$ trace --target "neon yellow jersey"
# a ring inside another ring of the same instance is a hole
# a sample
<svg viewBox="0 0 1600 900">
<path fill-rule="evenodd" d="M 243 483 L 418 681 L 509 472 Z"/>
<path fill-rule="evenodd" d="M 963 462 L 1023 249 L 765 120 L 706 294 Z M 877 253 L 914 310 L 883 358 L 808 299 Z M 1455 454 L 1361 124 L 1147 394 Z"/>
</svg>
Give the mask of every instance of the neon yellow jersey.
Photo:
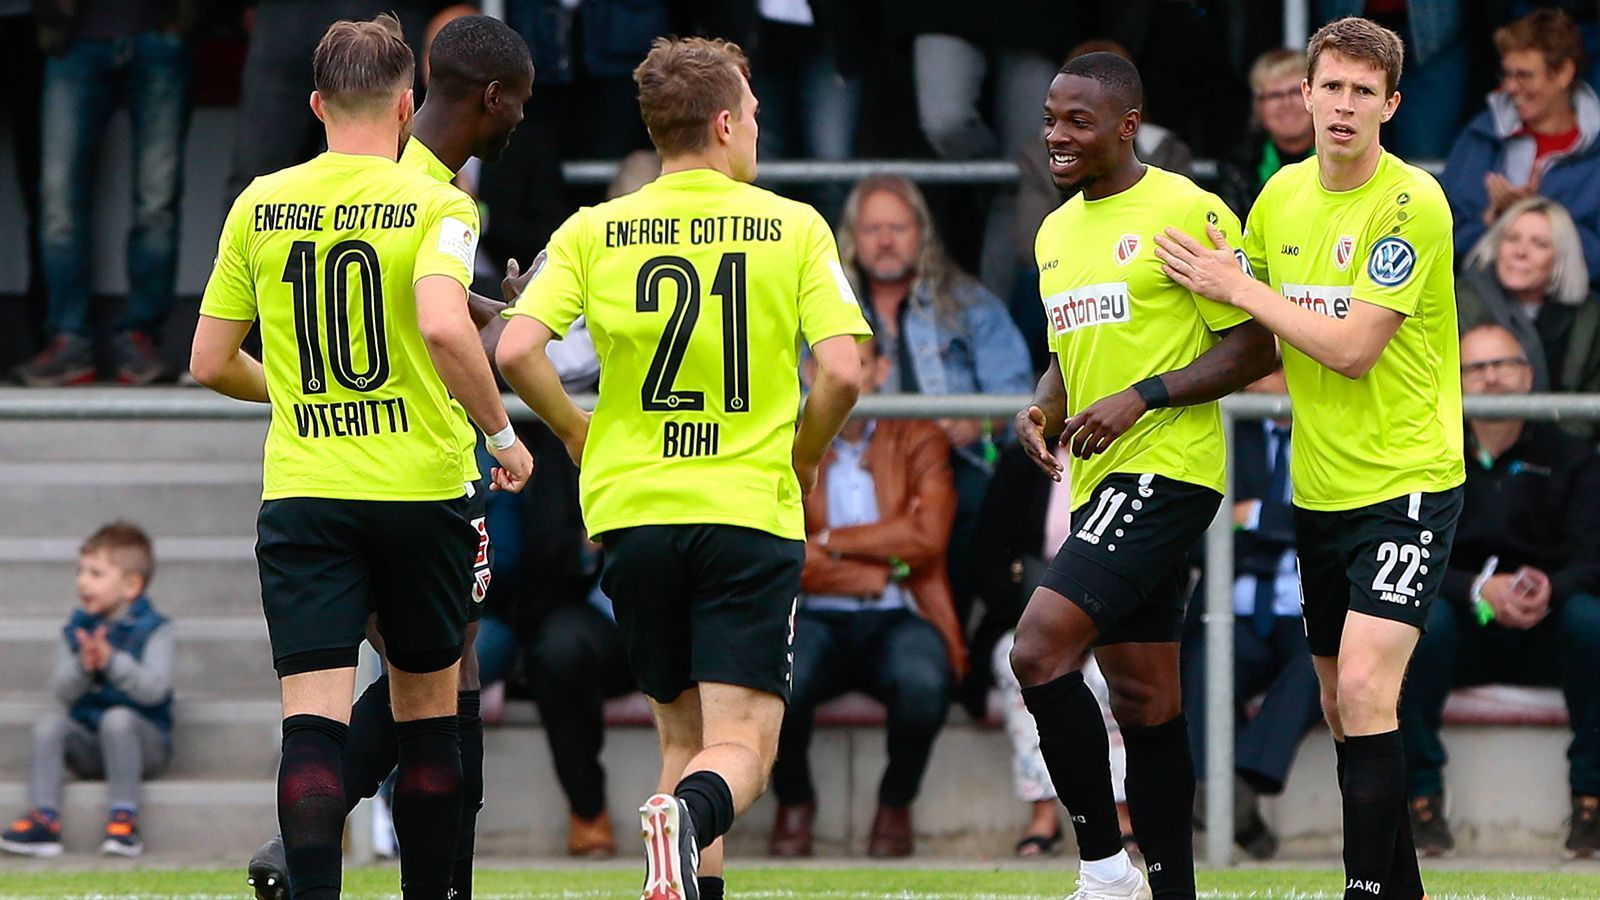
<svg viewBox="0 0 1600 900">
<path fill-rule="evenodd" d="M 413 169 L 435 180 L 452 186 L 455 175 L 432 151 L 413 135 L 407 142 L 399 160 L 401 167 Z M 476 460 L 477 430 L 463 409 L 461 409 L 462 424 L 461 433 L 465 441 L 462 451 L 465 464 L 463 482 L 479 481 L 482 476 Z M 473 269 L 469 265 L 469 278 Z M 463 192 L 463 196 L 471 197 Z"/>
<path fill-rule="evenodd" d="M 1079 193 L 1045 219 L 1035 241 L 1050 348 L 1057 358 L 1065 385 L 1069 416 L 1146 378 L 1185 367 L 1219 342 L 1218 334 L 1250 318 L 1240 310 L 1189 292 L 1164 275 L 1153 238 L 1169 225 L 1207 242 L 1206 224 L 1216 224 L 1233 242 L 1239 233 L 1238 219 L 1220 199 L 1177 174 L 1147 165 L 1145 175 L 1127 191 L 1089 202 Z M 1219 491 L 1223 490 L 1226 443 L 1216 402 L 1150 411 L 1104 452 L 1087 460 L 1071 459 L 1072 505 L 1081 506 L 1105 477 L 1114 473 L 1155 474 Z"/>
<path fill-rule="evenodd" d="M 1361 187 L 1337 193 L 1323 189 L 1315 157 L 1283 168 L 1270 179 L 1249 214 L 1244 249 L 1256 275 L 1286 299 L 1325 315 L 1345 319 L 1354 299 L 1400 312 L 1406 318 L 1371 370 L 1359 379 L 1348 379 L 1284 343 L 1285 372 L 1295 415 L 1295 438 L 1291 467 L 1295 504 L 1311 510 L 1351 510 L 1415 492 L 1439 492 L 1465 481 L 1458 335 L 1453 276 L 1452 218 L 1445 194 L 1432 176 L 1384 152 L 1373 177 Z"/>
<path fill-rule="evenodd" d="M 464 193 L 380 157 L 326 152 L 307 163 L 256 179 L 234 203 L 223 226 L 216 261 L 201 304 L 201 314 L 236 321 L 260 320 L 264 365 L 272 413 L 266 444 L 263 498 L 306 497 L 382 500 L 449 499 L 463 494 L 463 448 L 471 446 L 463 412 L 438 377 L 417 326 L 414 283 L 438 274 L 468 285 L 478 234 L 477 207 Z"/>
<path fill-rule="evenodd" d="M 585 316 L 601 365 L 599 394 L 581 464 L 580 491 L 585 522 L 592 535 L 629 526 L 660 524 L 725 524 L 749 527 L 796 541 L 805 537 L 799 485 L 792 467 L 792 448 L 801 395 L 797 371 L 800 339 L 812 345 L 831 336 L 871 334 L 841 267 L 831 232 L 816 210 L 706 169 L 694 169 L 665 175 L 636 192 L 574 214 L 553 235 L 523 296 L 508 314 L 533 316 L 561 336 L 580 315 Z"/>
</svg>

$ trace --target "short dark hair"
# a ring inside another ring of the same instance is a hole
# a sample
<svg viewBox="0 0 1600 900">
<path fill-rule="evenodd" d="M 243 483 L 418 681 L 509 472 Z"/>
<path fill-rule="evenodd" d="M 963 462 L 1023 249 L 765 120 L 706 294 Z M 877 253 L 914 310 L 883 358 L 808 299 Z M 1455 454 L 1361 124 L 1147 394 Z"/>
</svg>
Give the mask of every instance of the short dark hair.
<svg viewBox="0 0 1600 900">
<path fill-rule="evenodd" d="M 640 112 L 655 147 L 663 158 L 703 150 L 710 140 L 710 121 L 724 110 L 742 115 L 743 85 L 750 75 L 748 59 L 738 44 L 723 39 L 657 37 L 648 54 L 632 74 L 638 87 Z"/>
<path fill-rule="evenodd" d="M 1401 79 L 1404 53 L 1403 40 L 1393 31 L 1365 18 L 1352 16 L 1339 19 L 1324 25 L 1309 39 L 1307 50 L 1307 82 L 1313 81 L 1318 63 L 1323 53 L 1331 51 L 1382 70 L 1385 74 L 1387 95 L 1393 96 Z"/>
<path fill-rule="evenodd" d="M 119 520 L 103 525 L 85 540 L 78 551 L 80 556 L 103 552 L 109 555 L 117 567 L 140 576 L 146 586 L 154 575 L 155 564 L 152 542 L 146 533 L 138 526 L 126 521 Z"/>
<path fill-rule="evenodd" d="M 414 55 L 405 41 L 399 21 L 391 14 L 381 14 L 369 21 L 341 20 L 330 26 L 316 47 L 313 58 L 314 85 L 326 105 L 349 113 L 387 103 L 411 86 L 414 78 Z"/>
<path fill-rule="evenodd" d="M 534 67 L 528 47 L 519 33 L 498 19 L 482 15 L 466 15 L 452 20 L 443 26 L 434 37 L 427 54 L 429 89 L 441 89 L 447 95 L 458 98 L 479 91 L 493 81 L 507 82 L 520 77 L 533 78 Z"/>
<path fill-rule="evenodd" d="M 1073 57 L 1061 66 L 1058 74 L 1086 78 L 1097 82 L 1127 109 L 1142 109 L 1143 99 L 1142 80 L 1136 67 L 1131 61 L 1113 52 L 1096 51 Z"/>
</svg>

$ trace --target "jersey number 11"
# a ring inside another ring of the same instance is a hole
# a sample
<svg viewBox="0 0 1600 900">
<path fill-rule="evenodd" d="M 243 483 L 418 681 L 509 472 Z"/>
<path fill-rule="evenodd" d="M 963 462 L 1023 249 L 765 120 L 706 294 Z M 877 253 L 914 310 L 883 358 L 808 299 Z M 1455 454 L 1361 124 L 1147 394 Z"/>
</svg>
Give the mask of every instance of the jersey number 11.
<svg viewBox="0 0 1600 900">
<path fill-rule="evenodd" d="M 700 311 L 701 289 L 699 274 L 688 260 L 675 256 L 657 256 L 642 265 L 636 281 L 636 310 L 641 313 L 659 313 L 662 282 L 671 281 L 676 286 L 678 301 L 665 328 L 641 388 L 642 410 L 663 412 L 705 409 L 704 391 L 675 389 L 674 385 Z M 750 404 L 750 375 L 747 318 L 747 278 L 746 255 L 741 252 L 723 253 L 710 291 L 722 300 L 724 410 L 729 413 L 748 412 Z"/>
</svg>

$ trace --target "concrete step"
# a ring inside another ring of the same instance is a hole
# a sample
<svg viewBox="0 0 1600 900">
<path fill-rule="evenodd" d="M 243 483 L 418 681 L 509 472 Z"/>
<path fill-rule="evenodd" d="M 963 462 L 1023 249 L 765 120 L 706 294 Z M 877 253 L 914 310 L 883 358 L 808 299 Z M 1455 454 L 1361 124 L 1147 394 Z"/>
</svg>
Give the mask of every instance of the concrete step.
<svg viewBox="0 0 1600 900">
<path fill-rule="evenodd" d="M 91 463 L 38 462 L 34 463 L 0 463 L 0 497 L 11 514 L 0 518 L 0 537 L 86 536 L 104 522 L 121 518 L 136 522 L 152 533 L 179 536 L 243 536 L 253 534 L 260 501 L 261 469 L 254 463 L 179 462 Z"/>
<path fill-rule="evenodd" d="M 173 621 L 179 637 L 174 679 L 177 699 L 275 699 L 279 693 L 264 621 L 259 615 L 251 617 L 190 617 Z M 9 618 L 0 625 L 0 694 L 37 694 L 46 688 L 65 614 L 48 618 Z"/>
<path fill-rule="evenodd" d="M 8 422 L 0 431 L 0 462 L 111 462 L 125 463 L 149 461 L 237 462 L 261 462 L 267 426 L 265 419 L 252 421 L 212 421 L 198 422 L 150 420 L 41 420 Z"/>
<path fill-rule="evenodd" d="M 242 869 L 250 854 L 276 829 L 276 779 L 228 780 L 158 778 L 144 783 L 139 826 L 148 851 L 168 859 L 239 863 L 241 896 L 244 890 Z M 101 782 L 68 783 L 62 815 L 65 848 L 71 853 L 94 853 L 101 842 L 107 811 L 105 787 Z M 8 817 L 26 810 L 26 783 L 18 781 L 0 782 L 0 806 Z"/>
<path fill-rule="evenodd" d="M 182 701 L 176 702 L 172 762 L 165 776 L 177 778 L 229 778 L 252 779 L 275 777 L 279 752 L 281 708 L 278 702 L 270 700 Z M 36 696 L 0 699 L 0 780 L 26 779 L 32 748 L 32 724 L 45 715 L 59 710 L 60 706 L 48 697 Z"/>
<path fill-rule="evenodd" d="M 261 616 L 260 591 L 252 537 L 169 537 L 154 535 L 157 572 L 149 594 L 162 612 L 178 620 L 191 615 L 215 616 L 220 615 Z M 77 603 L 74 582 L 79 548 L 84 536 L 55 538 L 0 537 L 0 610 L 14 616 L 64 618 Z"/>
</svg>

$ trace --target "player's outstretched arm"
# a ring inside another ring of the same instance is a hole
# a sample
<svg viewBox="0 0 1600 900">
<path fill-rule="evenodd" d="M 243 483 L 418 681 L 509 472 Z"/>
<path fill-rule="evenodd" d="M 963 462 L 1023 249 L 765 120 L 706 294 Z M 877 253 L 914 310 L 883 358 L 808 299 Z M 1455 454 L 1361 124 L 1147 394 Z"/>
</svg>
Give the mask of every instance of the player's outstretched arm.
<svg viewBox="0 0 1600 900">
<path fill-rule="evenodd" d="M 1233 251 L 1213 225 L 1207 228 L 1214 247 L 1208 248 L 1188 235 L 1171 227 L 1156 237 L 1157 255 L 1164 263 L 1164 272 L 1180 285 L 1203 296 L 1243 309 L 1278 337 L 1330 369 L 1352 380 L 1362 377 L 1371 369 L 1404 320 L 1403 314 L 1354 298 L 1347 317 L 1341 320 L 1285 301 L 1269 286 L 1241 271 Z"/>
<path fill-rule="evenodd" d="M 429 275 L 419 280 L 415 287 L 418 326 L 440 379 L 487 438 L 490 451 L 501 465 L 495 472 L 493 487 L 514 492 L 521 491 L 532 471 L 532 456 L 511 430 L 509 417 L 504 408 L 493 373 L 483 352 L 465 302 L 465 290 L 459 282 L 446 275 Z"/>
<path fill-rule="evenodd" d="M 1048 448 L 1045 440 L 1060 433 L 1065 423 L 1067 398 L 1058 358 L 1052 355 L 1048 367 L 1037 383 L 1032 402 L 1029 406 L 1018 413 L 1014 419 L 1014 429 L 1030 459 L 1055 481 L 1060 481 L 1062 466 Z"/>
<path fill-rule="evenodd" d="M 265 377 L 261 363 L 244 352 L 240 347 L 254 322 L 218 318 L 202 314 L 198 320 L 191 350 L 190 372 L 199 383 L 217 392 L 236 399 L 257 402 L 269 402 Z"/>
<path fill-rule="evenodd" d="M 496 360 L 502 374 L 513 389 L 562 441 L 574 463 L 580 465 L 587 436 L 590 415 L 575 405 L 563 388 L 559 374 L 547 353 L 548 345 L 556 336 L 546 324 L 531 316 L 517 315 L 507 324 L 497 349 Z"/>
<path fill-rule="evenodd" d="M 838 335 L 818 341 L 812 348 L 817 374 L 801 414 L 792 451 L 792 460 L 803 494 L 808 494 L 815 485 L 819 466 L 827 450 L 848 418 L 860 395 L 861 370 L 855 335 Z"/>
</svg>

